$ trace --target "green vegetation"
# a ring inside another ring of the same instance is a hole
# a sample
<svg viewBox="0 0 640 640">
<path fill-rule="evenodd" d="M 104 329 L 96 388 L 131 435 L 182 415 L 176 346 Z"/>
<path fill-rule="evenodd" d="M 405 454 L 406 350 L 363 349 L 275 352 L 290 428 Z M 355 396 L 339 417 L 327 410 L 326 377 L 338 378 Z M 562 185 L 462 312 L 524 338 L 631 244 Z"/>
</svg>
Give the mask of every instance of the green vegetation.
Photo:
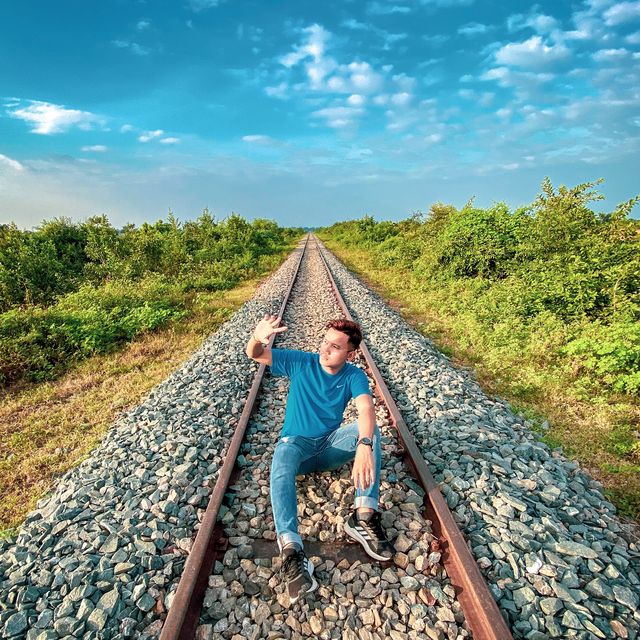
<svg viewBox="0 0 640 640">
<path fill-rule="evenodd" d="M 118 230 L 103 216 L 94 217 L 78 225 L 62 217 L 45 223 L 33 231 L 21 231 L 14 225 L 0 225 L 0 385 L 6 386 L 19 381 L 42 381 L 57 378 L 72 364 L 95 354 L 106 353 L 135 336 L 191 314 L 195 298 L 201 293 L 226 290 L 273 265 L 301 233 L 301 229 L 282 229 L 274 222 L 260 219 L 249 223 L 235 214 L 218 223 L 206 209 L 197 220 L 182 224 L 170 213 L 167 222 L 145 223 L 139 228 L 129 224 Z"/>
<path fill-rule="evenodd" d="M 639 197 L 624 203 L 608 214 L 595 214 L 588 203 L 601 199 L 594 182 L 555 189 L 546 178 L 540 196 L 529 206 L 511 212 L 503 202 L 482 210 L 470 202 L 461 209 L 440 203 L 434 204 L 427 215 L 417 214 L 400 222 L 377 222 L 371 217 L 336 224 L 319 234 L 346 262 L 385 294 L 399 302 L 412 320 L 460 361 L 474 366 L 484 387 L 548 419 L 552 426 L 543 433 L 547 443 L 559 444 L 599 474 L 623 513 L 640 514 L 640 402 L 640 223 L 628 216 Z"/>
</svg>

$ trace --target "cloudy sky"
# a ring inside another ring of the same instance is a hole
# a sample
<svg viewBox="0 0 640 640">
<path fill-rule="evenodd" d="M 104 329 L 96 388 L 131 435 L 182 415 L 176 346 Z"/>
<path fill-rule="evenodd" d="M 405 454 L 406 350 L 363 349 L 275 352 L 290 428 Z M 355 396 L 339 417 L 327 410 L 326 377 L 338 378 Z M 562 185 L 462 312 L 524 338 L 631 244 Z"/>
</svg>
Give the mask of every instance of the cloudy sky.
<svg viewBox="0 0 640 640">
<path fill-rule="evenodd" d="M 471 0 L 257 1 L 227 0 L 134 1 L 130 0 L 41 2 L 5 3 L 0 11 L 0 223 L 12 221 L 27 228 L 61 214 L 76 219 L 105 212 L 114 224 L 158 220 L 171 208 L 180 220 L 194 218 L 207 206 L 219 219 L 234 211 L 248 218 L 267 217 L 288 225 L 318 225 L 369 214 L 381 219 L 400 219 L 439 200 L 460 206 L 473 196 L 481 207 L 503 200 L 515 207 L 533 200 L 545 175 L 568 186 L 605 177 L 599 210 L 609 210 L 640 192 L 640 1 L 600 0 L 538 3 Z"/>
</svg>

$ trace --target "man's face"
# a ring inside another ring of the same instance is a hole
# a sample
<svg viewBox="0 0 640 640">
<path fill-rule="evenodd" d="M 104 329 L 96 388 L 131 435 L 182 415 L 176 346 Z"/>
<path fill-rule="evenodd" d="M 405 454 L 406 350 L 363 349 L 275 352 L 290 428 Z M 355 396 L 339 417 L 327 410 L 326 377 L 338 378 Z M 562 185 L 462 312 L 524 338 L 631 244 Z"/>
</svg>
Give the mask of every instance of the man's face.
<svg viewBox="0 0 640 640">
<path fill-rule="evenodd" d="M 319 352 L 321 365 L 332 368 L 340 368 L 353 352 L 352 345 L 349 343 L 347 335 L 334 329 L 328 329 L 320 346 Z"/>
</svg>

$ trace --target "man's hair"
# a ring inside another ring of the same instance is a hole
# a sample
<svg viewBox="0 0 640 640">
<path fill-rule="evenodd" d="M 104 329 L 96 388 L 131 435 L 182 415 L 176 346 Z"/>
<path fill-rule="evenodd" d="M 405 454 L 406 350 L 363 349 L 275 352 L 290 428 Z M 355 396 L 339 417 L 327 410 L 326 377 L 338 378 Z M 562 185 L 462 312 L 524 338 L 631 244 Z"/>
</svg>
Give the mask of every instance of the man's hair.
<svg viewBox="0 0 640 640">
<path fill-rule="evenodd" d="M 358 348 L 362 339 L 362 333 L 360 325 L 356 322 L 343 319 L 338 319 L 327 322 L 326 329 L 333 329 L 348 335 L 348 340 L 354 349 Z"/>
</svg>

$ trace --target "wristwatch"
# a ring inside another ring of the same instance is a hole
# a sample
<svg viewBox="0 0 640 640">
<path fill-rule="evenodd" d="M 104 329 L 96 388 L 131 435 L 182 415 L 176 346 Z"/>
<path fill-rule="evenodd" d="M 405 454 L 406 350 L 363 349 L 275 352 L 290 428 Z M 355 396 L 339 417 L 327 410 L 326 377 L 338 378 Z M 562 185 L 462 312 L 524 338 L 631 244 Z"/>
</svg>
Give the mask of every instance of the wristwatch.
<svg viewBox="0 0 640 640">
<path fill-rule="evenodd" d="M 373 448 L 373 443 L 371 439 L 367 437 L 362 437 L 357 441 L 356 446 L 356 447 L 361 444 L 363 444 Z"/>
</svg>

